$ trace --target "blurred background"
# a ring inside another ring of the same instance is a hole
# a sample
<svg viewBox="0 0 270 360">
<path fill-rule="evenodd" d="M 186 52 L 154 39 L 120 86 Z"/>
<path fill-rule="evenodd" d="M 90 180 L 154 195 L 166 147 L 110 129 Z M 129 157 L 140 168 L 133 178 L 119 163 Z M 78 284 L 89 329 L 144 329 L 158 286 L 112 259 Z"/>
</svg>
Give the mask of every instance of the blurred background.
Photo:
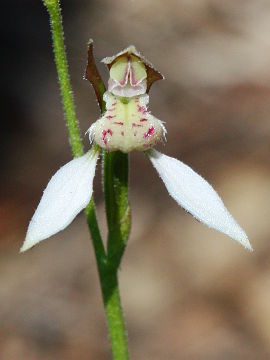
<svg viewBox="0 0 270 360">
<path fill-rule="evenodd" d="M 270 358 L 270 144 L 270 2 L 266 0 L 147 0 L 80 0 L 62 0 L 67 52 L 78 116 L 83 134 L 99 116 L 97 103 L 89 82 L 83 80 L 89 38 L 94 38 L 96 60 L 114 54 L 132 43 L 165 75 L 166 80 L 155 83 L 151 90 L 150 107 L 152 113 L 165 122 L 168 133 L 166 146 L 160 145 L 160 150 L 185 162 L 210 181 L 234 216 L 246 231 L 255 250 L 250 253 L 230 239 L 198 223 L 172 200 L 148 160 L 140 153 L 131 153 L 130 190 L 133 223 L 131 235 L 120 273 L 121 294 L 127 322 L 132 359 L 149 360 L 190 360 L 265 359 Z M 85 220 L 82 214 L 64 231 L 23 255 L 18 254 L 31 216 L 49 179 L 59 167 L 71 159 L 71 155 L 62 110 L 51 45 L 48 15 L 40 0 L 1 1 L 2 84 L 1 88 L 2 112 L 1 130 L 0 277 L 0 360 L 41 360 L 57 359 L 106 360 L 111 358 L 94 256 Z M 105 234 L 104 204 L 99 170 L 95 179 L 95 196 L 101 225 Z M 99 67 L 106 82 L 109 75 L 101 63 Z M 84 136 L 85 148 L 89 147 L 88 138 Z"/>
</svg>

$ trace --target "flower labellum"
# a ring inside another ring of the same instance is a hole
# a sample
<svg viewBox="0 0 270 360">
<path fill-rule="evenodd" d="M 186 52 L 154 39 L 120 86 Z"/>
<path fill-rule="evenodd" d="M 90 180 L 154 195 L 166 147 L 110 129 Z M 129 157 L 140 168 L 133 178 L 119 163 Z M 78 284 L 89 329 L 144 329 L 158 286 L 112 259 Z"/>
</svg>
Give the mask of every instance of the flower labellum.
<svg viewBox="0 0 270 360">
<path fill-rule="evenodd" d="M 156 145 L 161 140 L 165 138 L 166 131 L 161 121 L 154 117 L 147 109 L 147 105 L 149 101 L 149 96 L 146 94 L 122 99 L 109 92 L 104 93 L 104 99 L 106 103 L 106 113 L 90 127 L 89 132 L 90 141 L 96 143 L 101 147 L 108 151 L 114 151 L 119 150 L 125 153 L 135 150 L 144 151 Z"/>
<path fill-rule="evenodd" d="M 251 251 L 252 249 L 246 234 L 233 218 L 218 195 L 209 183 L 185 164 L 178 160 L 160 153 L 152 148 L 160 141 L 165 139 L 166 130 L 162 122 L 152 115 L 147 108 L 149 101 L 148 93 L 152 83 L 164 78 L 132 45 L 116 55 L 103 60 L 109 70 L 108 90 L 104 94 L 103 99 L 106 104 L 106 112 L 88 129 L 90 141 L 93 145 L 92 150 L 82 156 L 71 161 L 60 169 L 50 180 L 33 217 L 29 225 L 25 241 L 20 251 L 24 251 L 68 226 L 79 212 L 86 207 L 91 198 L 93 190 L 93 180 L 100 147 L 107 151 L 119 151 L 128 153 L 134 150 L 144 151 L 157 171 L 172 198 L 187 211 L 204 224 L 229 236 Z M 93 62 L 87 66 L 86 76 L 88 80 L 92 75 L 98 81 L 94 66 L 91 41 L 87 58 Z"/>
</svg>

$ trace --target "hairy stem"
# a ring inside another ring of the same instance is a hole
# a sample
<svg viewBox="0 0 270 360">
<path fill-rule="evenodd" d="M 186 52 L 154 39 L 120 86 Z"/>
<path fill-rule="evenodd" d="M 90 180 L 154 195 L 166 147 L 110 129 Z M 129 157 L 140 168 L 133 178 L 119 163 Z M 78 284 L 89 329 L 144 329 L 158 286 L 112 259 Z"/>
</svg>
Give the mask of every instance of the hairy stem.
<svg viewBox="0 0 270 360">
<path fill-rule="evenodd" d="M 127 343 L 127 339 L 124 319 L 121 305 L 118 282 L 116 269 L 111 271 L 109 266 L 106 270 L 100 273 L 102 288 L 103 299 L 105 308 L 106 316 L 110 339 L 113 356 L 113 360 L 129 360 L 129 355 Z"/>
<path fill-rule="evenodd" d="M 49 13 L 52 35 L 53 47 L 58 77 L 61 93 L 63 105 L 69 136 L 69 138 L 73 154 L 75 157 L 83 155 L 83 146 L 80 135 L 80 132 L 76 116 L 71 86 L 70 82 L 70 78 L 68 70 L 68 66 L 65 49 L 64 42 L 62 22 L 61 15 L 60 5 L 58 0 L 44 0 L 44 3 L 47 8 Z"/>
<path fill-rule="evenodd" d="M 111 346 L 114 360 L 128 360 L 129 358 L 125 325 L 121 304 L 117 277 L 118 267 L 112 266 L 105 252 L 102 240 L 98 228 L 95 216 L 93 216 L 94 212 L 91 211 L 91 207 L 95 207 L 91 201 L 86 210 L 90 230 L 95 251 L 96 259 L 101 287 L 107 322 Z"/>
</svg>

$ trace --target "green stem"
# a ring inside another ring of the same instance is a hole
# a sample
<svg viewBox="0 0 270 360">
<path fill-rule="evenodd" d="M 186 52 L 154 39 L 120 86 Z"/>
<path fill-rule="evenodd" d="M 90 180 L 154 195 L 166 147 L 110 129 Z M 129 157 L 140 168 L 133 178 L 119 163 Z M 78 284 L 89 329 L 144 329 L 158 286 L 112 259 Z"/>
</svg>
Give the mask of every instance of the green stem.
<svg viewBox="0 0 270 360">
<path fill-rule="evenodd" d="M 91 234 L 98 270 L 101 286 L 113 356 L 114 360 L 129 360 L 125 326 L 120 299 L 117 275 L 119 266 L 125 247 L 129 232 L 130 222 L 130 213 L 127 199 L 128 189 L 128 159 L 127 155 L 119 153 L 110 154 L 106 153 L 104 156 L 104 180 L 107 215 L 109 228 L 108 247 L 108 256 L 106 253 L 100 233 L 97 220 L 93 197 L 85 211 L 89 228 Z M 77 121 L 71 87 L 67 61 L 64 44 L 63 30 L 59 0 L 44 0 L 44 3 L 48 10 L 50 18 L 54 53 L 58 77 L 60 86 L 63 105 L 72 150 L 74 157 L 83 155 L 83 145 L 81 140 L 79 127 Z M 92 45 L 89 43 L 88 64 L 91 63 L 87 73 L 87 79 L 91 82 L 94 78 L 94 88 L 96 92 L 102 112 L 105 110 L 103 96 L 105 89 L 95 64 L 91 62 L 92 50 Z"/>
<path fill-rule="evenodd" d="M 75 157 L 83 155 L 83 146 L 80 135 L 80 132 L 76 116 L 71 86 L 70 82 L 70 78 L 68 70 L 68 66 L 65 49 L 64 42 L 62 22 L 61 15 L 60 5 L 58 0 L 44 0 L 44 3 L 47 8 L 49 13 L 51 26 L 53 46 L 54 53 L 57 71 L 61 93 L 63 105 L 69 136 L 69 138 L 72 149 L 73 154 Z"/>
<path fill-rule="evenodd" d="M 106 313 L 107 320 L 114 359 L 121 360 L 128 360 L 129 358 L 126 333 L 119 293 L 117 275 L 118 271 L 128 238 L 130 229 L 130 209 L 128 201 L 128 178 L 129 172 L 128 155 L 121 152 L 109 152 L 103 151 L 103 182 L 104 188 L 108 229 L 107 254 L 107 264 L 106 271 L 100 274 L 101 278 L 103 297 Z"/>
<path fill-rule="evenodd" d="M 96 214 L 94 201 L 92 196 L 92 198 L 85 210 L 85 212 L 91 236 L 95 252 L 97 264 L 99 272 L 102 270 L 104 265 L 106 265 L 107 257 L 103 243 L 98 224 Z"/>
<path fill-rule="evenodd" d="M 103 180 L 105 197 L 107 221 L 108 225 L 108 241 L 107 243 L 108 257 L 111 263 L 114 267 L 118 267 L 120 265 L 121 259 L 125 249 L 130 230 L 130 209 L 128 199 L 128 193 L 129 161 L 128 155 L 119 151 L 111 152 L 103 152 Z"/>
<path fill-rule="evenodd" d="M 86 210 L 90 230 L 95 251 L 96 259 L 101 287 L 107 322 L 111 346 L 114 360 L 129 360 L 125 324 L 121 304 L 117 278 L 118 266 L 116 267 L 111 265 L 105 252 L 95 216 L 93 216 L 94 212 L 91 212 L 91 208 L 94 207 L 94 203 L 91 201 Z"/>
<path fill-rule="evenodd" d="M 117 275 L 117 271 L 111 271 L 108 267 L 107 270 L 100 274 L 102 289 L 103 298 L 106 314 L 107 322 L 109 333 L 113 356 L 113 360 L 128 360 L 129 358 L 125 325 L 121 304 L 119 290 Z"/>
</svg>

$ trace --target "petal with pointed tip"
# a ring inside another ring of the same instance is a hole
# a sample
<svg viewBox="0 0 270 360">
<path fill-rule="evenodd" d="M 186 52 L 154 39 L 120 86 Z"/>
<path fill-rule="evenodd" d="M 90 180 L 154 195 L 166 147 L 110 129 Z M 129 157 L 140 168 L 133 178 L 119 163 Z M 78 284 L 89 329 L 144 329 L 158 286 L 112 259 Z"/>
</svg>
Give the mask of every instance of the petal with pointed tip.
<svg viewBox="0 0 270 360">
<path fill-rule="evenodd" d="M 151 150 L 148 154 L 153 165 L 156 169 L 164 183 L 169 193 L 177 203 L 194 216 L 198 220 L 210 227 L 215 229 L 229 236 L 240 243 L 245 247 L 250 250 L 252 249 L 246 234 L 233 218 L 224 205 L 221 199 L 209 183 L 189 167 L 177 159 L 162 154 L 155 150 Z"/>
<path fill-rule="evenodd" d="M 67 227 L 71 223 L 78 213 L 86 207 L 91 198 L 93 190 L 93 181 L 97 159 L 98 159 L 98 152 L 94 150 L 90 150 L 89 152 L 82 156 L 74 159 L 59 169 L 49 182 L 44 192 L 40 202 L 30 222 L 24 243 L 20 250 L 22 252 L 26 251 L 41 241 L 48 238 Z"/>
</svg>

